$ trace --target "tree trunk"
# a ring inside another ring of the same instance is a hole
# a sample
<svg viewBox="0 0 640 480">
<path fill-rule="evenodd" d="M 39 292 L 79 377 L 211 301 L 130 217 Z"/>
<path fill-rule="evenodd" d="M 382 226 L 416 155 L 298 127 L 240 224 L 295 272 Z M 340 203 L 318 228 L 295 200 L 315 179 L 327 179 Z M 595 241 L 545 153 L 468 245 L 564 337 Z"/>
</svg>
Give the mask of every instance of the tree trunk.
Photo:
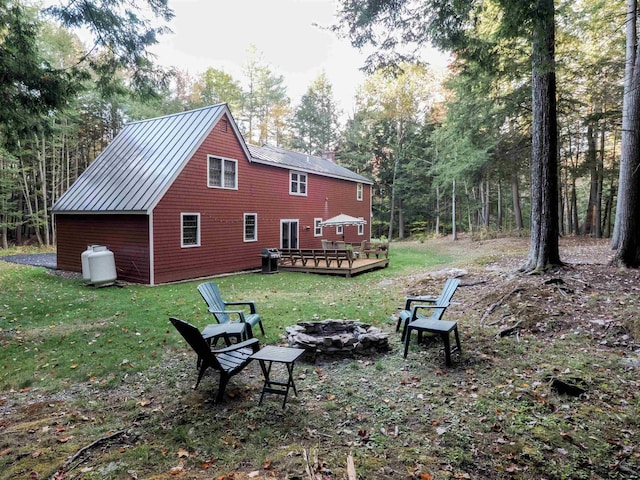
<svg viewBox="0 0 640 480">
<path fill-rule="evenodd" d="M 550 266 L 560 264 L 558 233 L 558 182 L 556 89 L 555 70 L 555 45 L 554 4 L 553 0 L 537 0 L 537 9 L 539 14 L 534 20 L 532 48 L 532 107 L 533 113 L 532 138 L 531 195 L 532 201 L 530 250 L 528 260 L 523 270 L 531 272 L 547 270 Z"/>
<path fill-rule="evenodd" d="M 514 217 L 515 226 L 517 230 L 522 230 L 523 226 L 522 212 L 521 205 L 519 189 L 519 185 L 517 173 L 513 173 L 511 179 L 511 183 L 512 197 Z"/>
<path fill-rule="evenodd" d="M 635 268 L 640 266 L 640 217 L 637 212 L 640 208 L 640 71 L 637 64 L 638 53 L 637 36 L 637 0 L 627 0 L 627 59 L 625 69 L 625 80 L 623 101 L 622 136 L 622 146 L 619 179 L 618 200 L 612 245 L 618 249 L 612 262 L 616 265 Z"/>
<path fill-rule="evenodd" d="M 453 182 L 452 191 L 452 240 L 457 240 L 456 223 L 456 182 L 454 178 Z"/>
<path fill-rule="evenodd" d="M 595 133 L 592 124 L 589 124 L 587 128 L 587 146 L 586 165 L 589 171 L 590 177 L 590 184 L 588 204 L 584 222 L 581 229 L 581 234 L 585 236 L 589 235 L 593 236 L 594 234 L 596 218 L 597 178 L 597 161 Z"/>
<path fill-rule="evenodd" d="M 502 184 L 500 180 L 498 181 L 497 190 L 497 211 L 496 226 L 498 230 L 502 230 L 502 223 L 503 219 L 502 218 L 503 214 L 502 209 Z"/>
<path fill-rule="evenodd" d="M 399 162 L 399 158 L 397 155 L 394 163 L 392 184 L 391 187 L 391 198 L 390 213 L 388 233 L 388 241 L 392 241 L 393 235 L 393 227 L 395 212 L 395 188 L 397 172 Z"/>
<path fill-rule="evenodd" d="M 440 236 L 440 200 L 439 187 L 440 186 L 436 185 L 436 217 L 435 230 L 436 236 Z"/>
</svg>

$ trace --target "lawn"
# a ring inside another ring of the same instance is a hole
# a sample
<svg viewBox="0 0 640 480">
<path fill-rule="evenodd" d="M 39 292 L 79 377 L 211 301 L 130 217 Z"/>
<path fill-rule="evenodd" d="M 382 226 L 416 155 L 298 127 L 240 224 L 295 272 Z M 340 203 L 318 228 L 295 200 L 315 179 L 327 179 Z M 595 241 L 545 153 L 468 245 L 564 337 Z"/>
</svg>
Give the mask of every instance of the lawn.
<svg viewBox="0 0 640 480">
<path fill-rule="evenodd" d="M 167 320 L 174 315 L 201 327 L 212 321 L 196 289 L 197 281 L 151 287 L 132 285 L 94 289 L 73 278 L 38 268 L 0 262 L 2 297 L 0 304 L 0 478 L 170 478 L 223 479 L 266 478 L 289 479 L 346 479 L 354 473 L 358 479 L 399 478 L 637 478 L 640 470 L 638 372 L 638 345 L 634 339 L 638 294 L 638 272 L 618 271 L 594 262 L 591 246 L 571 245 L 563 253 L 579 260 L 561 271 L 533 278 L 514 274 L 514 266 L 526 257 L 527 242 L 515 239 L 478 242 L 440 240 L 392 245 L 389 268 L 349 278 L 293 273 L 232 275 L 214 279 L 227 300 L 255 300 L 267 331 L 260 344 L 282 344 L 285 327 L 303 320 L 358 319 L 388 331 L 393 351 L 373 357 L 321 359 L 296 363 L 295 376 L 298 393 L 282 410 L 280 397 L 269 397 L 258 407 L 261 374 L 256 363 L 231 379 L 228 402 L 213 405 L 218 375 L 208 374 L 194 391 L 195 357 Z M 446 369 L 440 345 L 415 345 L 405 361 L 392 316 L 407 293 L 438 293 L 447 275 L 460 275 L 462 284 L 447 315 L 460 323 L 464 352 Z M 577 398 L 551 389 L 557 379 L 580 382 L 587 392 Z M 517 326 L 514 336 L 495 336 L 509 327 Z M 347 469 L 347 459 L 353 460 L 354 470 Z"/>
</svg>

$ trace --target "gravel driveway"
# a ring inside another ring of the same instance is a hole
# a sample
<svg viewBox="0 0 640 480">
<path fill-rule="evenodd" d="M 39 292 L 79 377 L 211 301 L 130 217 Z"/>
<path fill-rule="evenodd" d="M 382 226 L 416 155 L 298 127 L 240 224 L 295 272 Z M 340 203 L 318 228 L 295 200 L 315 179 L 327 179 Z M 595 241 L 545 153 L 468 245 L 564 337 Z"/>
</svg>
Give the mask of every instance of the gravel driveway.
<svg viewBox="0 0 640 480">
<path fill-rule="evenodd" d="M 43 254 L 22 254 L 5 256 L 1 256 L 0 259 L 8 262 L 27 265 L 40 266 L 55 270 L 57 266 L 57 259 L 55 253 L 47 253 Z"/>
</svg>

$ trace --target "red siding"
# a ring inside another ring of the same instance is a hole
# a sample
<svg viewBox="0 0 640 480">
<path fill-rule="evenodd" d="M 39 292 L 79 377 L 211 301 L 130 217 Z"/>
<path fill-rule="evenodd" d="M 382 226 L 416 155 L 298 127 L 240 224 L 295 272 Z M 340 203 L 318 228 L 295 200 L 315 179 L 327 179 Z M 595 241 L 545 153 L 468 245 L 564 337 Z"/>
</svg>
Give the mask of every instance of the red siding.
<svg viewBox="0 0 640 480">
<path fill-rule="evenodd" d="M 55 218 L 57 242 L 57 268 L 62 270 L 82 272 L 81 256 L 87 245 L 96 244 L 107 246 L 114 254 L 118 279 L 140 283 L 149 283 L 148 220 L 147 215 L 113 215 L 109 214 L 95 215 L 79 215 L 57 214 Z"/>
<path fill-rule="evenodd" d="M 260 253 L 263 247 L 280 247 L 280 219 L 299 219 L 299 248 L 320 248 L 320 238 L 342 239 L 335 234 L 335 228 L 325 228 L 322 237 L 314 237 L 313 219 L 319 217 L 324 219 L 343 213 L 370 220 L 370 186 L 364 184 L 363 201 L 356 201 L 356 183 L 308 174 L 308 196 L 289 196 L 289 170 L 249 162 L 232 130 L 222 131 L 220 122 L 194 155 L 153 212 L 154 240 L 155 282 L 160 283 L 261 267 Z M 207 188 L 207 158 L 209 154 L 238 160 L 238 190 Z M 182 248 L 180 234 L 181 213 L 200 213 L 201 231 L 201 247 Z M 256 213 L 258 217 L 258 242 L 243 242 L 243 213 Z M 345 227 L 345 241 L 357 242 L 369 239 L 369 225 L 365 225 L 365 235 L 358 236 L 356 226 Z"/>
<path fill-rule="evenodd" d="M 81 254 L 89 244 L 106 245 L 114 254 L 119 279 L 143 283 L 162 283 L 260 267 L 262 247 L 280 247 L 280 220 L 285 219 L 299 220 L 299 248 L 320 248 L 322 238 L 337 240 L 343 237 L 335 234 L 335 228 L 325 228 L 322 237 L 314 237 L 313 218 L 325 219 L 343 213 L 370 220 L 370 185 L 363 185 L 363 201 L 356 201 L 357 187 L 355 182 L 338 180 L 308 173 L 307 196 L 289 196 L 289 170 L 249 162 L 233 129 L 224 130 L 220 121 L 188 163 L 153 211 L 153 247 L 154 275 L 150 275 L 148 215 L 97 215 L 56 215 L 58 254 L 58 269 L 81 271 Z M 238 160 L 238 190 L 207 188 L 207 158 L 209 154 Z M 189 248 L 181 248 L 181 213 L 200 213 L 201 246 Z M 244 213 L 256 213 L 258 220 L 258 242 L 244 242 Z M 370 225 L 366 225 L 364 235 L 358 236 L 356 226 L 344 227 L 346 242 L 358 242 L 369 239 Z"/>
</svg>

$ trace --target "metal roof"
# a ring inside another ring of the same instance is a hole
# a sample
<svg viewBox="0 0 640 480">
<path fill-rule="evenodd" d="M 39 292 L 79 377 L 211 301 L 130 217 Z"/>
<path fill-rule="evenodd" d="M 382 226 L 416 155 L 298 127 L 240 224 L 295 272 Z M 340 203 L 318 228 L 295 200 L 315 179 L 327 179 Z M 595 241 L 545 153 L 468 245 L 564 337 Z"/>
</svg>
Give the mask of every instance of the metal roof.
<svg viewBox="0 0 640 480">
<path fill-rule="evenodd" d="M 278 147 L 266 145 L 260 146 L 248 145 L 253 161 L 289 169 L 294 169 L 321 175 L 353 181 L 369 184 L 372 184 L 371 180 L 348 169 L 339 165 L 332 161 L 322 157 L 314 156 L 288 150 Z"/>
<path fill-rule="evenodd" d="M 229 112 L 225 103 L 195 110 L 127 124 L 102 153 L 98 156 L 54 205 L 53 212 L 148 212 L 162 196 L 222 115 Z"/>
<path fill-rule="evenodd" d="M 371 184 L 369 180 L 324 158 L 310 156 L 274 147 L 247 146 L 226 104 L 219 104 L 194 110 L 127 124 L 108 146 L 89 166 L 53 206 L 53 213 L 73 212 L 78 213 L 149 213 L 157 204 L 220 118 L 226 113 L 235 132 L 249 160 L 284 168 L 292 168 L 313 173 Z"/>
</svg>

